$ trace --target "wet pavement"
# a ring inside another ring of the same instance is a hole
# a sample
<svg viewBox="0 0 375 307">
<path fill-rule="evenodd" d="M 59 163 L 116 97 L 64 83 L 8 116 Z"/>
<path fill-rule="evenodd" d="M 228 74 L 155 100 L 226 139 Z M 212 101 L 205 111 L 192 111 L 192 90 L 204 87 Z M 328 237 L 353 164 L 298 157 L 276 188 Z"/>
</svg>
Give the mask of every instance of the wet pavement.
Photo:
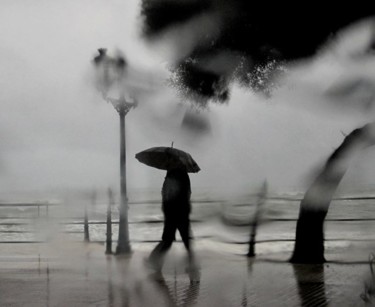
<svg viewBox="0 0 375 307">
<path fill-rule="evenodd" d="M 144 267 L 143 261 L 153 246 L 134 247 L 132 256 L 105 256 L 103 245 L 66 242 L 62 241 L 54 244 L 38 244 L 2 245 L 0 256 L 0 306 L 161 306 L 371 306 L 372 288 L 375 284 L 372 278 L 369 263 L 330 263 L 323 265 L 292 265 L 286 262 L 263 259 L 252 261 L 244 257 L 215 252 L 203 248 L 197 249 L 197 255 L 201 266 L 200 273 L 190 277 L 186 270 L 185 250 L 179 244 L 174 245 L 166 260 L 162 275 L 153 273 Z"/>
</svg>

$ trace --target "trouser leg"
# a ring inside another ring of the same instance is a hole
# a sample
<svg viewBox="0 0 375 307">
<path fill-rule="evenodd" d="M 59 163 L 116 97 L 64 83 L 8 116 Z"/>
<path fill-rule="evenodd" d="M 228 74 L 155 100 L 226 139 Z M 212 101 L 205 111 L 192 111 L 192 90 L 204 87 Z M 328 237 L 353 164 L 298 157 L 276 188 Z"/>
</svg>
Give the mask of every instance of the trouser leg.
<svg viewBox="0 0 375 307">
<path fill-rule="evenodd" d="M 165 220 L 163 233 L 162 237 L 162 241 L 154 248 L 149 257 L 150 262 L 151 262 L 156 269 L 161 269 L 163 265 L 164 259 L 167 252 L 170 248 L 175 238 L 176 227 L 175 223 L 172 222 L 168 220 Z"/>
<path fill-rule="evenodd" d="M 181 220 L 180 221 L 178 225 L 178 229 L 185 247 L 188 253 L 188 266 L 186 271 L 189 275 L 190 282 L 192 283 L 199 282 L 200 280 L 200 267 L 194 254 L 191 242 L 192 237 L 191 235 L 190 222 L 189 218 L 185 218 Z"/>
<path fill-rule="evenodd" d="M 190 233 L 190 222 L 188 218 L 186 219 L 181 219 L 178 224 L 178 229 L 183 242 L 185 247 L 187 250 L 189 252 L 191 248 L 190 243 L 190 238 L 191 240 Z"/>
<path fill-rule="evenodd" d="M 155 269 L 161 269 L 163 265 L 165 256 L 167 252 L 170 248 L 172 244 L 172 242 L 170 241 L 160 241 L 162 242 L 158 243 L 151 253 L 149 257 L 149 260 Z"/>
<path fill-rule="evenodd" d="M 189 261 L 189 263 L 192 263 L 194 260 L 194 256 L 191 244 L 191 236 L 190 221 L 188 217 L 186 218 L 180 219 L 178 225 L 178 229 L 185 247 L 188 253 Z"/>
</svg>

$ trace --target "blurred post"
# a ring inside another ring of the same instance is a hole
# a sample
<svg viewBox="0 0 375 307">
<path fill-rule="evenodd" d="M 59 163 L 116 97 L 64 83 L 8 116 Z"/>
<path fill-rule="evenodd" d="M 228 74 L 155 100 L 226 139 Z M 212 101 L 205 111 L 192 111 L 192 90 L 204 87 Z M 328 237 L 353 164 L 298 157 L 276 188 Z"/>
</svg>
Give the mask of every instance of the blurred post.
<svg viewBox="0 0 375 307">
<path fill-rule="evenodd" d="M 255 252 L 256 236 L 258 224 L 260 220 L 262 211 L 263 211 L 263 206 L 265 202 L 268 188 L 267 181 L 264 181 L 264 182 L 260 191 L 258 195 L 256 206 L 256 210 L 254 214 L 253 221 L 251 225 L 250 231 L 249 248 L 247 256 L 250 257 L 255 257 Z"/>
<path fill-rule="evenodd" d="M 88 218 L 87 205 L 85 205 L 84 214 L 84 240 L 85 242 L 89 242 L 90 241 L 89 234 L 89 227 Z"/>
<path fill-rule="evenodd" d="M 114 198 L 112 189 L 109 188 L 108 191 L 108 202 L 107 211 L 106 230 L 106 249 L 105 254 L 112 254 L 112 215 L 111 215 L 113 204 L 114 206 Z"/>
</svg>

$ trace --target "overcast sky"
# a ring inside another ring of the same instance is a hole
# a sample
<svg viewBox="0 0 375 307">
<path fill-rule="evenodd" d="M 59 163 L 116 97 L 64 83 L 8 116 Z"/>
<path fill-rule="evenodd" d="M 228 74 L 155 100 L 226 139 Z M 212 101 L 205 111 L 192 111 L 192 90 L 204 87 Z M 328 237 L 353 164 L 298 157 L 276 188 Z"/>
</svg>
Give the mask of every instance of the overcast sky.
<svg viewBox="0 0 375 307">
<path fill-rule="evenodd" d="M 161 145 L 168 146 L 173 140 L 176 147 L 189 151 L 201 167 L 201 172 L 190 176 L 193 188 L 208 187 L 222 191 L 224 186 L 233 191 L 260 186 L 265 178 L 272 187 L 279 190 L 305 186 L 313 177 L 314 171 L 343 140 L 344 134 L 374 118 L 374 112 L 361 104 L 368 92 L 360 92 L 338 101 L 323 96 L 324 90 L 351 75 L 371 79 L 375 62 L 371 59 L 359 63 L 347 56 L 364 46 L 369 30 L 365 27 L 350 31 L 318 57 L 291 67 L 289 76 L 270 100 L 234 85 L 229 105 L 213 106 L 198 115 L 210 123 L 206 133 L 181 128 L 181 123 L 189 107 L 164 81 L 168 75 L 166 67 L 170 49 L 165 47 L 146 45 L 139 37 L 138 1 L 78 0 L 50 1 L 1 0 L 0 8 L 0 198 L 18 191 L 45 191 L 62 188 L 93 189 L 119 188 L 119 127 L 118 116 L 112 107 L 103 101 L 91 83 L 91 60 L 96 54 L 96 49 L 102 47 L 123 50 L 138 79 L 134 92 L 138 96 L 139 107 L 127 115 L 128 190 L 147 187 L 160 188 L 164 177 L 164 172 L 140 164 L 134 157 L 135 153 L 149 147 Z M 354 160 L 345 179 L 345 183 L 370 184 L 375 182 L 375 154 L 368 150 Z"/>
</svg>

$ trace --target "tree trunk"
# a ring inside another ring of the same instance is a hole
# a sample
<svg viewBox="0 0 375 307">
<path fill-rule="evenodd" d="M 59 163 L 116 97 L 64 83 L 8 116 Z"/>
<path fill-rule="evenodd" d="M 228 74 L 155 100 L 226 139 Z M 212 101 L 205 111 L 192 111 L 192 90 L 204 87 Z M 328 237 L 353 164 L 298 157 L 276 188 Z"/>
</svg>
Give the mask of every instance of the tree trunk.
<svg viewBox="0 0 375 307">
<path fill-rule="evenodd" d="M 332 198 L 348 167 L 350 160 L 356 153 L 369 146 L 374 145 L 375 141 L 375 123 L 371 123 L 353 131 L 346 137 L 343 142 L 333 153 L 329 158 L 321 172 L 309 188 L 300 204 L 300 211 L 296 229 L 296 235 L 294 251 L 292 256 L 289 262 L 296 263 L 325 263 L 324 250 L 324 221 L 328 211 Z"/>
</svg>

